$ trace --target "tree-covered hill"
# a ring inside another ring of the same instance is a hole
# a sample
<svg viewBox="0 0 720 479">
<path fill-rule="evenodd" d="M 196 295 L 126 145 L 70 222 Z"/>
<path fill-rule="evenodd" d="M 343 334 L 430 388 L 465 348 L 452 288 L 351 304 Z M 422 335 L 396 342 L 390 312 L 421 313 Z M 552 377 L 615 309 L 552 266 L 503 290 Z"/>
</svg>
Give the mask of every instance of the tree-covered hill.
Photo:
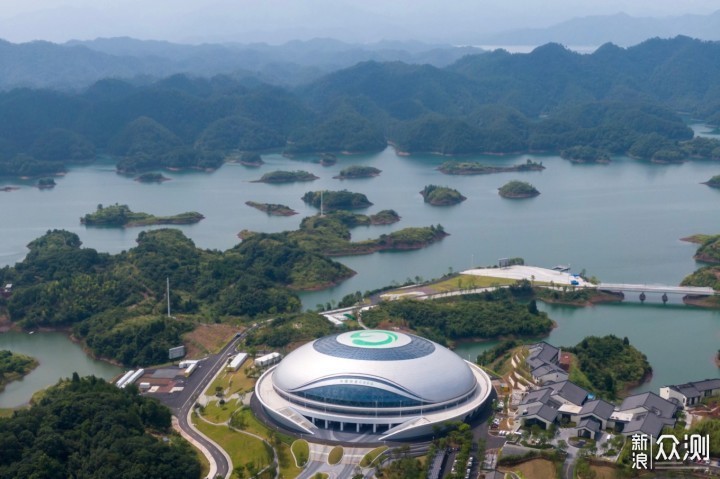
<svg viewBox="0 0 720 479">
<path fill-rule="evenodd" d="M 269 235 L 258 234 L 225 252 L 199 249 L 177 229 L 161 229 L 139 233 L 136 247 L 116 255 L 100 253 L 90 248 L 83 248 L 76 234 L 65 231 L 50 231 L 28 245 L 30 251 L 23 261 L 0 270 L 0 280 L 14 284 L 13 295 L 0 305 L 7 308 L 10 319 L 26 327 L 69 327 L 98 355 L 115 359 L 129 365 L 143 365 L 167 360 L 167 348 L 180 343 L 182 334 L 193 329 L 195 323 L 230 318 L 245 319 L 300 310 L 300 302 L 293 290 L 313 289 L 334 284 L 354 274 L 350 269 L 302 246 L 293 238 L 283 234 Z M 171 282 L 171 309 L 180 320 L 163 317 L 166 305 L 166 278 Z"/>
<path fill-rule="evenodd" d="M 91 479 L 113 477 L 120 479 L 142 477 L 200 479 L 201 469 L 196 454 L 187 442 L 171 433 L 171 416 L 169 410 L 154 400 L 138 396 L 135 388 L 121 389 L 94 377 L 80 378 L 74 373 L 72 380 L 65 380 L 47 390 L 40 401 L 29 409 L 16 411 L 12 417 L 0 419 L 0 477 L 11 479 L 81 477 Z M 160 435 L 170 439 L 165 442 Z"/>
<path fill-rule="evenodd" d="M 135 83 L 105 79 L 80 92 L 20 89 L 0 93 L 0 175 L 45 176 L 63 171 L 68 163 L 91 160 L 97 153 L 115 156 L 120 170 L 132 173 L 159 167 L 211 169 L 246 152 L 280 147 L 288 154 L 299 154 L 379 151 L 389 142 L 402 152 L 434 152 L 444 154 L 500 153 L 534 151 L 560 152 L 581 146 L 661 162 L 720 157 L 720 142 L 710 141 L 712 147 L 683 144 L 694 136 L 676 111 L 718 123 L 720 107 L 720 44 L 681 37 L 667 40 L 654 39 L 626 49 L 607 44 L 588 56 L 579 54 L 552 43 L 526 54 L 512 54 L 502 51 L 468 56 L 445 68 L 426 65 L 369 61 L 330 73 L 305 86 L 292 90 L 260 83 L 247 83 L 226 75 L 200 79 L 179 74 L 151 83 Z"/>
</svg>

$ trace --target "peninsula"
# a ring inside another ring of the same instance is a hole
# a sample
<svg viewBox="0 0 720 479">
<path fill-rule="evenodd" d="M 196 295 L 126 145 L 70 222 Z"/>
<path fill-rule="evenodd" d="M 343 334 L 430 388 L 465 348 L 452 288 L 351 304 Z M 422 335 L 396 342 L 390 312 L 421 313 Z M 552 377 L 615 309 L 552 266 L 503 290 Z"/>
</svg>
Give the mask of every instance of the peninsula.
<svg viewBox="0 0 720 479">
<path fill-rule="evenodd" d="M 534 186 L 526 182 L 514 180 L 507 183 L 500 188 L 499 189 L 499 195 L 505 198 L 512 199 L 518 199 L 531 198 L 539 195 L 540 193 Z"/>
<path fill-rule="evenodd" d="M 344 180 L 345 179 L 366 178 L 378 176 L 382 171 L 374 167 L 366 166 L 352 165 L 340 171 L 338 175 L 337 175 L 332 178 Z"/>
<path fill-rule="evenodd" d="M 702 183 L 710 187 L 715 188 L 720 188 L 720 175 L 715 175 L 707 181 Z"/>
<path fill-rule="evenodd" d="M 19 379 L 31 372 L 34 368 L 38 366 L 38 361 L 31 357 L 6 350 L 0 350 L 0 392 L 4 390 L 6 384 Z"/>
<path fill-rule="evenodd" d="M 573 163 L 580 164 L 588 164 L 592 163 L 601 164 L 607 164 L 611 162 L 610 156 L 607 151 L 589 146 L 575 146 L 561 151 L 560 156 L 564 159 L 566 159 Z"/>
<path fill-rule="evenodd" d="M 134 180 L 141 183 L 160 183 L 172 180 L 159 173 L 144 173 L 135 178 Z"/>
<path fill-rule="evenodd" d="M 255 153 L 251 153 L 245 152 L 240 156 L 239 163 L 245 166 L 254 167 L 258 167 L 264 164 L 262 158 L 259 154 Z"/>
<path fill-rule="evenodd" d="M 287 171 L 277 170 L 266 173 L 258 180 L 252 181 L 256 183 L 276 183 L 274 184 L 312 181 L 319 178 L 313 174 L 306 171 L 299 170 L 295 171 Z"/>
<path fill-rule="evenodd" d="M 56 183 L 54 179 L 52 178 L 43 178 L 39 180 L 38 179 L 37 186 L 39 189 L 50 189 L 55 187 Z"/>
<path fill-rule="evenodd" d="M 105 207 L 100 204 L 94 213 L 89 213 L 80 219 L 81 224 L 88 226 L 127 227 L 157 225 L 177 225 L 194 224 L 205 218 L 202 214 L 195 212 L 187 212 L 171 216 L 155 216 L 147 213 L 131 211 L 127 205 L 122 205 L 116 204 Z"/>
<path fill-rule="evenodd" d="M 458 191 L 454 189 L 435 185 L 427 185 L 420 193 L 424 199 L 425 202 L 435 206 L 447 206 L 454 205 L 466 200 L 467 198 Z"/>
<path fill-rule="evenodd" d="M 510 172 L 537 171 L 541 171 L 545 169 L 542 162 L 537 162 L 527 159 L 526 163 L 509 166 L 493 166 L 487 165 L 477 162 L 469 162 L 447 161 L 437 168 L 441 173 L 452 175 L 477 175 Z"/>
<path fill-rule="evenodd" d="M 266 213 L 271 216 L 292 216 L 298 213 L 286 205 L 279 204 L 259 203 L 251 201 L 247 201 L 245 204 L 249 206 L 257 209 Z"/>
</svg>

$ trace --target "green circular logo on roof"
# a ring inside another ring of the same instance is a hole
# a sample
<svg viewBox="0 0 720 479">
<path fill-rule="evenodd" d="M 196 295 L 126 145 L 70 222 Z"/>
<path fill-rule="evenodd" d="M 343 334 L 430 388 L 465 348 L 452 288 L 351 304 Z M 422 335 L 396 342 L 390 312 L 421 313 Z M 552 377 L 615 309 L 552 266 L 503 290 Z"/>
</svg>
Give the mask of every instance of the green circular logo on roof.
<svg viewBox="0 0 720 479">
<path fill-rule="evenodd" d="M 398 341 L 398 335 L 392 332 L 375 330 L 371 330 L 367 331 L 359 331 L 351 334 L 350 338 L 353 345 L 365 347 L 381 347 L 386 346 Z"/>
</svg>

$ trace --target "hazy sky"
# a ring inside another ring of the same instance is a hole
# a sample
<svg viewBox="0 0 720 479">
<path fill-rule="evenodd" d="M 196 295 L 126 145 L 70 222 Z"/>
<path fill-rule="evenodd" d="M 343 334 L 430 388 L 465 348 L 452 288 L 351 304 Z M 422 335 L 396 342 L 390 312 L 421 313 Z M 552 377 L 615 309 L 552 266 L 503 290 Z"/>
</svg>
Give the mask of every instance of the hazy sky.
<svg viewBox="0 0 720 479">
<path fill-rule="evenodd" d="M 708 14 L 720 8 L 717 0 L 467 0 L 123 0 L 0 0 L 0 37 L 17 43 L 38 39 L 62 42 L 72 39 L 90 39 L 98 37 L 125 36 L 147 39 L 160 39 L 190 43 L 228 41 L 279 43 L 293 39 L 307 39 L 317 37 L 331 37 L 354 42 L 372 42 L 384 39 L 435 41 L 470 44 L 478 35 L 527 27 L 543 27 L 576 17 L 624 12 L 634 16 L 662 16 L 688 14 Z"/>
</svg>

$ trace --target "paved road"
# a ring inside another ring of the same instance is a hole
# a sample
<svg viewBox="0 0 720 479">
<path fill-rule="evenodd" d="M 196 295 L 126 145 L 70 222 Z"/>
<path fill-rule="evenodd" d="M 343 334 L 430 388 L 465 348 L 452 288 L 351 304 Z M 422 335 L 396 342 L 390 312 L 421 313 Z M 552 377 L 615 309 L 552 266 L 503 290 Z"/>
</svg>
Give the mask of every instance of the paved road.
<svg viewBox="0 0 720 479">
<path fill-rule="evenodd" d="M 225 451 L 194 428 L 190 421 L 192 409 L 199 396 L 208 386 L 220 369 L 224 367 L 227 362 L 228 355 L 235 351 L 237 344 L 255 327 L 251 327 L 234 338 L 217 354 L 209 356 L 200 362 L 194 376 L 192 386 L 181 392 L 172 394 L 167 397 L 159 397 L 160 400 L 168 405 L 178 420 L 178 425 L 186 434 L 205 447 L 210 454 L 216 466 L 216 470 L 212 478 L 219 476 L 225 478 L 229 478 L 232 472 L 230 459 Z"/>
</svg>

